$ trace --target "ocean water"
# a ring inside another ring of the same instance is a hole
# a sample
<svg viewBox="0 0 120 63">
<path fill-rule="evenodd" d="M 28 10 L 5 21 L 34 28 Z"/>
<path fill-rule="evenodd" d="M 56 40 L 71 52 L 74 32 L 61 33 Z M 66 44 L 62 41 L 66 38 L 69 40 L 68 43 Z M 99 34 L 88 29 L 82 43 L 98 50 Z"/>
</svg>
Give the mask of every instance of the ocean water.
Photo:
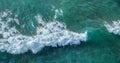
<svg viewBox="0 0 120 63">
<path fill-rule="evenodd" d="M 120 33 L 120 1 L 118 0 L 0 0 L 0 63 L 120 63 Z"/>
</svg>

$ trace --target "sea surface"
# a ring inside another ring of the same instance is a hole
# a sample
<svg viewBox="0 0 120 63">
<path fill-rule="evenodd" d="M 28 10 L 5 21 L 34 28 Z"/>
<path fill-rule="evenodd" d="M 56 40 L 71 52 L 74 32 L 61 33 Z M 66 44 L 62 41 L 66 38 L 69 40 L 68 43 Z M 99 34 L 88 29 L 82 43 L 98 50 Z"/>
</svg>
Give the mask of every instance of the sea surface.
<svg viewBox="0 0 120 63">
<path fill-rule="evenodd" d="M 120 23 L 114 30 L 115 26 L 110 24 L 117 22 L 120 20 L 120 0 L 0 0 L 0 63 L 120 63 Z M 106 23 L 114 27 L 112 28 L 107 28 Z M 115 31 L 117 28 L 117 32 Z M 112 29 L 112 31 L 109 30 Z"/>
</svg>

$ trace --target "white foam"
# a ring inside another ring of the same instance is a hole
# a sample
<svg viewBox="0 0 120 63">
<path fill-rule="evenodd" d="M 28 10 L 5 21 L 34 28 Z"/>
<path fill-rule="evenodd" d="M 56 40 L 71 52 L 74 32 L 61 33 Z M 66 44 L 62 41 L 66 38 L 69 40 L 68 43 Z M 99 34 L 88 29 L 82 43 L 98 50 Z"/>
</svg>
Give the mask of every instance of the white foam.
<svg viewBox="0 0 120 63">
<path fill-rule="evenodd" d="M 116 21 L 112 21 L 114 22 L 112 24 L 108 24 L 106 21 L 105 26 L 110 33 L 114 33 L 115 34 L 120 35 L 120 20 Z"/>
<path fill-rule="evenodd" d="M 61 9 L 55 9 L 55 13 L 54 18 L 55 19 L 59 16 L 63 16 L 63 10 Z"/>
<path fill-rule="evenodd" d="M 34 53 L 36 53 L 44 48 L 44 47 L 49 46 L 53 47 L 62 46 L 76 44 L 80 44 L 82 40 L 84 43 L 87 39 L 87 31 L 83 33 L 77 33 L 70 31 L 66 29 L 66 25 L 57 21 L 49 22 L 45 22 L 43 21 L 41 16 L 39 15 L 35 16 L 36 19 L 40 25 L 41 25 L 43 26 L 38 26 L 37 28 L 36 35 L 32 36 L 28 36 L 21 34 L 15 27 L 11 27 L 7 26 L 10 24 L 8 23 L 12 21 L 11 20 L 15 19 L 10 17 L 9 17 L 6 18 L 10 18 L 9 20 L 5 21 L 2 20 L 3 17 L 6 17 L 6 14 L 8 17 L 8 12 L 4 12 L 5 15 L 1 14 L 2 15 L 3 15 L 1 18 L 0 16 L 1 21 L 0 19 L 0 34 L 4 37 L 0 39 L 0 51 L 4 52 L 5 51 L 9 52 L 7 53 L 15 54 L 19 54 L 27 52 L 29 50 L 30 50 Z M 19 20 L 16 18 L 18 24 L 19 26 Z M 34 24 L 30 24 L 33 26 L 34 26 Z"/>
</svg>

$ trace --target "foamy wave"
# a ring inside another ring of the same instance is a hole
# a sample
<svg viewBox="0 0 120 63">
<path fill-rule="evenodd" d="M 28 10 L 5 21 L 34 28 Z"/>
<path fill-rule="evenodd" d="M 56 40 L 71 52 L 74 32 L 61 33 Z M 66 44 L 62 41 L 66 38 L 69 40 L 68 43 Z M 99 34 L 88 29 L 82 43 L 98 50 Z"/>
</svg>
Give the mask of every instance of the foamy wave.
<svg viewBox="0 0 120 63">
<path fill-rule="evenodd" d="M 62 46 L 76 44 L 80 44 L 82 40 L 84 43 L 87 39 L 87 31 L 83 33 L 77 33 L 70 31 L 66 29 L 66 25 L 57 21 L 49 22 L 47 23 L 43 21 L 41 16 L 39 15 L 35 16 L 36 19 L 40 25 L 40 26 L 37 27 L 36 35 L 32 36 L 27 36 L 22 34 L 14 27 L 9 27 L 9 22 L 14 21 L 19 25 L 19 20 L 16 18 L 11 18 L 9 15 L 12 13 L 9 11 L 5 11 L 0 14 L 0 34 L 2 37 L 0 39 L 0 51 L 4 52 L 5 51 L 12 54 L 19 54 L 27 52 L 29 50 L 30 50 L 34 53 L 36 53 L 41 50 L 46 46 L 56 47 L 58 46 Z M 7 18 L 6 19 L 4 22 L 3 18 Z"/>
<path fill-rule="evenodd" d="M 110 33 L 114 33 L 115 34 L 120 35 L 120 20 L 116 21 L 112 21 L 114 22 L 112 24 L 108 24 L 106 21 L 105 26 Z"/>
</svg>

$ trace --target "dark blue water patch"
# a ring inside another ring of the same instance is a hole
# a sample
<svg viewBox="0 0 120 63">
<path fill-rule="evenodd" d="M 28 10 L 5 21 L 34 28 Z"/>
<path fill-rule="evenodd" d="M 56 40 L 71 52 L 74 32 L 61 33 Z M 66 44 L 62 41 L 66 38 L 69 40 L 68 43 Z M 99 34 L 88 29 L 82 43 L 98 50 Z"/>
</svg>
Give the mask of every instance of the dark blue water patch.
<svg viewBox="0 0 120 63">
<path fill-rule="evenodd" d="M 0 63 L 9 63 L 11 59 L 13 56 L 14 55 L 9 54 L 6 52 L 0 52 Z"/>
</svg>

